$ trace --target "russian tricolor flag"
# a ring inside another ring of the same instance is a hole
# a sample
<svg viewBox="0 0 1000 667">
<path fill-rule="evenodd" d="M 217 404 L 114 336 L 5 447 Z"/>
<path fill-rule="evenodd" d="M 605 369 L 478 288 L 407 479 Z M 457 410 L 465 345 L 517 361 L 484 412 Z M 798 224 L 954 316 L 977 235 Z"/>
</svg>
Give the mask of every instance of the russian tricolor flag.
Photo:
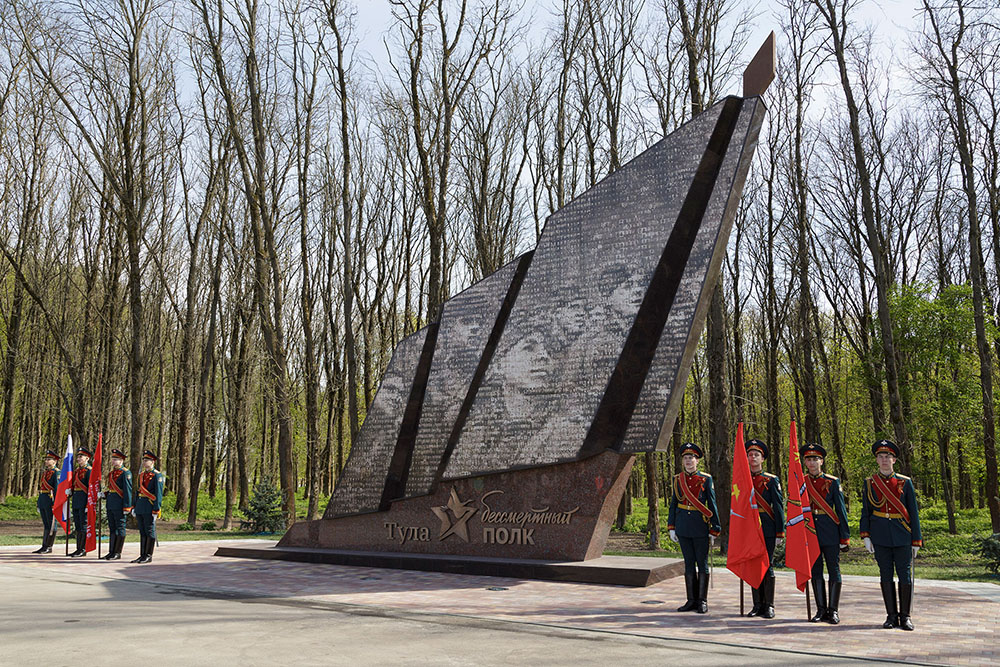
<svg viewBox="0 0 1000 667">
<path fill-rule="evenodd" d="M 69 498 L 66 492 L 72 489 L 73 479 L 73 452 L 72 437 L 70 433 L 67 440 L 67 445 L 59 477 L 58 487 L 55 493 L 53 508 L 53 515 L 62 527 L 65 534 L 69 534 L 68 519 Z"/>
</svg>

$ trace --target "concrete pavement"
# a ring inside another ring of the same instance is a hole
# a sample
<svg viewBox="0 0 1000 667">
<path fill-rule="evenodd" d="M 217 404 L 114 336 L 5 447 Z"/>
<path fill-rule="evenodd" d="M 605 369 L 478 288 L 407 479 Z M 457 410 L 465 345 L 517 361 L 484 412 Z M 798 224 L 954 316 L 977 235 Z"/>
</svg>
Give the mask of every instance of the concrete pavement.
<svg viewBox="0 0 1000 667">
<path fill-rule="evenodd" d="M 881 629 L 877 583 L 847 580 L 841 626 L 815 625 L 795 617 L 805 616 L 790 580 L 779 579 L 778 618 L 770 622 L 738 617 L 737 586 L 720 569 L 707 616 L 676 613 L 684 582 L 672 580 L 643 589 L 583 585 L 212 557 L 216 543 L 171 541 L 160 546 L 151 565 L 31 555 L 28 547 L 0 547 L 0 664 L 37 664 L 41 650 L 57 664 L 78 664 L 80 651 L 120 643 L 124 657 L 155 660 L 163 664 L 214 664 L 235 658 L 242 664 L 370 664 L 403 665 L 458 664 L 702 664 L 843 664 L 849 658 L 935 664 L 997 664 L 1000 603 L 995 585 L 917 582 L 921 597 L 915 611 L 916 633 Z"/>
</svg>

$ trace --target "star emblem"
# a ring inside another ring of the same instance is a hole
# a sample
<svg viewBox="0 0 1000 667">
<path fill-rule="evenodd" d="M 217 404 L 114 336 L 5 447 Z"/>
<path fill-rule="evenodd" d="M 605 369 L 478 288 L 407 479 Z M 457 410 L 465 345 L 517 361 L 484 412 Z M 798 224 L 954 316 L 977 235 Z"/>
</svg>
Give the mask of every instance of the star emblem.
<svg viewBox="0 0 1000 667">
<path fill-rule="evenodd" d="M 430 508 L 441 521 L 441 527 L 438 540 L 443 540 L 452 535 L 456 535 L 465 542 L 469 541 L 467 521 L 476 513 L 477 509 L 469 506 L 472 501 L 461 501 L 452 487 L 448 503 L 444 506 L 438 506 Z"/>
<path fill-rule="evenodd" d="M 733 483 L 732 497 L 734 501 L 738 501 L 741 491 L 738 485 L 739 484 Z"/>
</svg>

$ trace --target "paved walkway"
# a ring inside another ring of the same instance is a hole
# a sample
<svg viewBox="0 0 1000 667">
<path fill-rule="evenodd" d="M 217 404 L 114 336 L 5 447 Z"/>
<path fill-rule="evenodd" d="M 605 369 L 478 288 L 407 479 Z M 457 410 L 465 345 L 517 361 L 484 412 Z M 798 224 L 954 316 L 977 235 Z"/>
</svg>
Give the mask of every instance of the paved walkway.
<svg viewBox="0 0 1000 667">
<path fill-rule="evenodd" d="M 35 568 L 62 580 L 73 575 L 143 582 L 239 597 L 265 598 L 271 601 L 341 611 L 391 613 L 407 615 L 440 614 L 498 622 L 681 641 L 708 646 L 761 647 L 776 651 L 807 652 L 814 656 L 903 661 L 912 664 L 997 664 L 1000 660 L 1000 585 L 918 580 L 915 588 L 914 633 L 880 629 L 885 615 L 876 579 L 868 577 L 845 577 L 840 626 L 806 623 L 804 596 L 796 591 L 790 574 L 778 573 L 777 618 L 771 621 L 739 617 L 739 580 L 720 567 L 709 597 L 710 614 L 702 615 L 672 611 L 683 601 L 683 581 L 677 578 L 643 589 L 271 561 L 218 558 L 211 556 L 219 542 L 166 542 L 156 551 L 154 563 L 143 565 L 30 554 L 31 547 L 0 547 L 0 566 Z"/>
</svg>

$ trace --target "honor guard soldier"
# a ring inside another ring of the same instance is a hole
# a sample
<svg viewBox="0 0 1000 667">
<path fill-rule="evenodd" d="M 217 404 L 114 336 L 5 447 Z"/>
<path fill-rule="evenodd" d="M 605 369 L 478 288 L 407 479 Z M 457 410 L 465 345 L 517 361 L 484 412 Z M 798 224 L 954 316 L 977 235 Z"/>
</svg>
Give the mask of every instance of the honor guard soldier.
<svg viewBox="0 0 1000 667">
<path fill-rule="evenodd" d="M 36 506 L 42 518 L 44 533 L 41 547 L 32 553 L 43 554 L 51 553 L 55 535 L 52 524 L 54 520 L 53 513 L 54 495 L 58 486 L 58 472 L 56 468 L 59 458 L 57 453 L 51 450 L 47 450 L 43 459 L 45 467 L 41 474 L 39 482 L 39 491 Z"/>
<path fill-rule="evenodd" d="M 109 553 L 103 557 L 106 561 L 120 559 L 123 546 L 126 539 L 126 515 L 133 510 L 132 502 L 133 494 L 131 472 L 123 466 L 127 456 L 119 449 L 112 449 L 111 456 L 112 469 L 108 472 L 105 499 L 110 535 Z"/>
<path fill-rule="evenodd" d="M 840 551 L 848 551 L 850 534 L 843 493 L 837 477 L 823 473 L 822 467 L 826 454 L 825 448 L 818 444 L 808 444 L 799 449 L 800 458 L 805 462 L 807 472 L 805 480 L 821 555 L 813 564 L 811 583 L 817 606 L 817 612 L 809 621 L 816 622 L 823 621 L 833 624 L 839 624 L 839 603 L 842 584 L 839 565 Z M 823 568 L 824 560 L 829 577 L 829 597 L 827 597 L 823 579 Z"/>
<path fill-rule="evenodd" d="M 879 567 L 882 593 L 887 613 L 883 628 L 899 627 L 910 632 L 915 628 L 910 617 L 913 585 L 912 562 L 922 544 L 915 490 L 910 478 L 894 473 L 893 467 L 901 452 L 896 444 L 887 440 L 880 440 L 871 445 L 878 464 L 878 471 L 865 480 L 862 498 L 862 510 L 860 520 L 860 534 L 868 551 L 874 554 Z M 894 568 L 899 580 L 898 608 L 893 576 Z"/>
<path fill-rule="evenodd" d="M 155 520 L 159 517 L 164 487 L 164 474 L 154 468 L 158 458 L 153 452 L 145 450 L 142 459 L 143 470 L 139 473 L 134 510 L 140 533 L 141 555 L 131 563 L 151 563 L 156 539 Z"/>
<path fill-rule="evenodd" d="M 747 616 L 758 616 L 769 619 L 775 617 L 774 602 L 775 576 L 773 566 L 773 555 L 776 544 L 784 540 L 785 531 L 784 501 L 780 481 L 777 476 L 763 472 L 763 463 L 768 455 L 768 446 L 760 440 L 754 439 L 744 443 L 755 489 L 755 497 L 770 564 L 760 587 L 752 590 L 753 596 L 753 607 Z"/>
<path fill-rule="evenodd" d="M 81 446 L 76 454 L 78 464 L 74 472 L 72 495 L 72 510 L 77 549 L 71 553 L 70 557 L 82 557 L 86 555 L 86 543 L 88 494 L 91 468 L 90 461 L 92 454 L 86 447 Z"/>
<path fill-rule="evenodd" d="M 671 539 L 680 545 L 685 564 L 686 604 L 678 608 L 678 612 L 695 611 L 702 614 L 708 612 L 707 599 L 709 583 L 708 554 L 721 530 L 711 475 L 697 471 L 698 463 L 703 456 L 701 448 L 692 443 L 686 443 L 680 449 L 683 471 L 675 476 L 668 514 L 668 528 Z"/>
</svg>

